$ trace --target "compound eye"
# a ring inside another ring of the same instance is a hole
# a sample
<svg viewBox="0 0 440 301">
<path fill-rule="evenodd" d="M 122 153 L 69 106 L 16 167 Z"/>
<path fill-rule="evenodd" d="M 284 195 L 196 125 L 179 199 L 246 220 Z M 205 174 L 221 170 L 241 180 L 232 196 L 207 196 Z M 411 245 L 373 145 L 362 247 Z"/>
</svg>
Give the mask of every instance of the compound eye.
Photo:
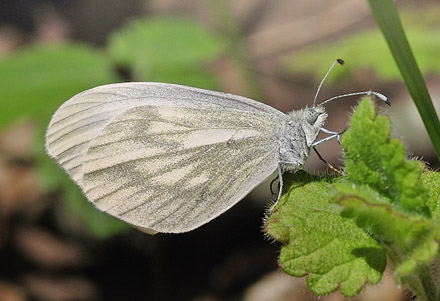
<svg viewBox="0 0 440 301">
<path fill-rule="evenodd" d="M 305 112 L 305 120 L 311 125 L 313 125 L 316 121 L 320 113 L 319 113 L 314 109 L 316 108 L 308 108 Z"/>
</svg>

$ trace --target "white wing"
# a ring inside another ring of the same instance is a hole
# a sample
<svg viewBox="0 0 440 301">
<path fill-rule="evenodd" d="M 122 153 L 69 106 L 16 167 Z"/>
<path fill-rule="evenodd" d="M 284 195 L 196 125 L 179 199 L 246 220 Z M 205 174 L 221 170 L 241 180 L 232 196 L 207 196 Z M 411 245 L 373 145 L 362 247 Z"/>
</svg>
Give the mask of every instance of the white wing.
<svg viewBox="0 0 440 301">
<path fill-rule="evenodd" d="M 69 174 L 98 208 L 149 232 L 183 232 L 191 230 L 207 222 L 231 207 L 277 168 L 279 140 L 284 131 L 285 115 L 271 107 L 243 97 L 182 86 L 156 83 L 127 83 L 97 87 L 77 95 L 61 106 L 54 116 L 48 128 L 46 145 L 48 152 Z"/>
</svg>

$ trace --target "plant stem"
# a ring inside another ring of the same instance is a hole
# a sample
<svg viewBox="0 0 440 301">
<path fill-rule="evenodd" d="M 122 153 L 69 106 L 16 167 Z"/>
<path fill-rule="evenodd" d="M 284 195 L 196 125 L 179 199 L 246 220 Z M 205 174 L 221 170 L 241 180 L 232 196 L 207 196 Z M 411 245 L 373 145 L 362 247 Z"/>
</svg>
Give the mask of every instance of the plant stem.
<svg viewBox="0 0 440 301">
<path fill-rule="evenodd" d="M 436 151 L 438 157 L 440 160 L 440 123 L 424 80 L 416 61 L 404 32 L 398 13 L 392 0 L 368 0 L 373 14 L 377 24 L 382 32 L 386 40 L 410 94 L 419 112 Z"/>
<path fill-rule="evenodd" d="M 438 300 L 439 296 L 435 284 L 427 266 L 425 265 L 420 265 L 415 271 L 412 275 L 407 276 L 403 277 L 404 282 L 408 285 L 420 301 L 431 301 Z M 396 250 L 395 246 L 388 244 L 381 243 L 386 246 L 388 258 L 392 261 L 395 267 L 396 267 L 402 263 L 402 257 L 401 253 L 409 254 L 409 251 L 404 252 Z"/>
<path fill-rule="evenodd" d="M 420 280 L 424 290 L 427 296 L 427 300 L 434 301 L 434 300 L 438 300 L 437 290 L 435 286 L 435 284 L 432 278 L 428 268 L 426 265 L 422 265 L 417 269 Z"/>
</svg>

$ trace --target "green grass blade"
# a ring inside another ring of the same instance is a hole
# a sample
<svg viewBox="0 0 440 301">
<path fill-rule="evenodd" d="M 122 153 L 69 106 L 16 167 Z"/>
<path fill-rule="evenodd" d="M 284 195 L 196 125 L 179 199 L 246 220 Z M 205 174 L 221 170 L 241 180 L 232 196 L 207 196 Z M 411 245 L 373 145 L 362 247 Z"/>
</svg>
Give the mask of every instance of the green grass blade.
<svg viewBox="0 0 440 301">
<path fill-rule="evenodd" d="M 375 19 L 386 40 L 391 51 L 409 92 L 414 101 L 419 112 L 436 151 L 438 157 L 440 160 L 440 123 L 424 80 L 404 32 L 401 22 L 394 4 L 392 0 L 368 0 Z"/>
</svg>

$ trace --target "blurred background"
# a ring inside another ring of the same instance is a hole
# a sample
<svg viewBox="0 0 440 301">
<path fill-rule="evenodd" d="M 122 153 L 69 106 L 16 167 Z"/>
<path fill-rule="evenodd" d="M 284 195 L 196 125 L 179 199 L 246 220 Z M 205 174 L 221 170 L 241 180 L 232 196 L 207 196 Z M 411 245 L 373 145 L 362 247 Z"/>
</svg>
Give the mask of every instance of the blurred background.
<svg viewBox="0 0 440 301">
<path fill-rule="evenodd" d="M 440 167 L 430 141 L 384 41 L 374 22 L 366 0 L 237 0 L 233 1 L 167 0 L 1 0 L 0 5 L 0 300 L 213 300 L 314 300 L 305 285 L 305 280 L 292 278 L 278 271 L 277 260 L 279 245 L 266 238 L 262 230 L 265 211 L 272 198 L 268 182 L 262 184 L 244 200 L 214 221 L 192 232 L 178 235 L 146 235 L 94 209 L 81 194 L 80 190 L 44 152 L 44 133 L 51 116 L 58 106 L 75 94 L 98 85 L 126 81 L 154 81 L 176 83 L 244 95 L 271 105 L 284 112 L 310 105 L 320 80 L 335 59 L 341 57 L 347 62 L 345 67 L 337 66 L 323 87 L 319 100 L 349 92 L 375 90 L 387 95 L 393 104 L 389 108 L 378 102 L 379 111 L 389 114 L 393 123 L 393 135 L 404 140 L 409 156 L 420 158 L 434 168 Z M 440 3 L 436 0 L 396 1 L 410 42 L 438 111 L 440 100 Z M 375 287 L 367 286 L 355 300 L 404 300 L 405 294 L 396 288 L 391 271 L 387 270 L 381 283 Z M 337 101 L 328 105 L 329 119 L 327 129 L 344 130 L 356 98 Z M 319 147 L 322 156 L 335 166 L 341 166 L 341 148 L 334 140 Z M 318 173 L 328 169 L 313 153 L 306 167 L 309 172 Z M 325 300 L 346 300 L 336 291 Z"/>
</svg>

